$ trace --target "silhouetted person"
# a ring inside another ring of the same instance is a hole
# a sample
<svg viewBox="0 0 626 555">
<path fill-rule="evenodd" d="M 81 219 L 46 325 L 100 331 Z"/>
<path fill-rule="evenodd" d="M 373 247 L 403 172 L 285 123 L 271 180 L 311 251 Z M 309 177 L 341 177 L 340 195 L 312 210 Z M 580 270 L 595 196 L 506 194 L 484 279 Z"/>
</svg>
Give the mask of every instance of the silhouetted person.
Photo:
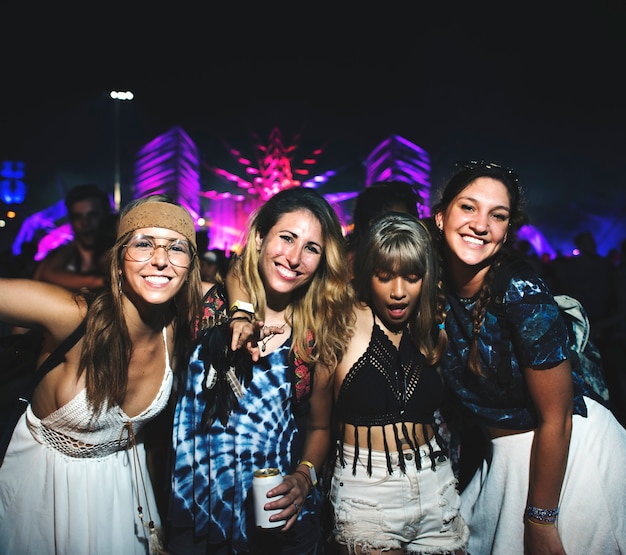
<svg viewBox="0 0 626 555">
<path fill-rule="evenodd" d="M 585 231 L 575 236 L 574 243 L 580 254 L 567 258 L 562 258 L 553 264 L 554 294 L 566 294 L 578 299 L 584 307 L 590 322 L 593 340 L 599 343 L 602 337 L 615 300 L 612 285 L 612 266 L 608 259 L 598 254 L 595 238 L 591 232 Z"/>
<path fill-rule="evenodd" d="M 418 203 L 423 203 L 423 199 L 411 184 L 401 181 L 379 181 L 361 190 L 356 199 L 353 211 L 353 229 L 348 238 L 348 254 L 350 263 L 359 243 L 367 236 L 372 222 L 380 216 L 389 212 L 398 212 L 407 213 L 419 218 Z"/>
<path fill-rule="evenodd" d="M 33 279 L 55 283 L 74 291 L 84 288 L 95 289 L 103 286 L 108 275 L 108 268 L 104 267 L 102 256 L 112 244 L 116 217 L 112 212 L 109 196 L 94 184 L 82 184 L 71 189 L 65 199 L 68 219 L 74 236 L 73 240 L 49 252 L 39 264 Z"/>
<path fill-rule="evenodd" d="M 532 245 L 531 242 L 526 239 L 519 239 L 515 245 L 515 250 L 519 255 L 521 257 L 532 266 L 536 273 L 545 280 L 546 274 L 546 270 L 543 262 L 539 257 Z"/>
<path fill-rule="evenodd" d="M 602 345 L 603 362 L 611 399 L 611 406 L 618 420 L 626 427 L 626 296 L 626 238 L 620 244 L 618 263 L 613 269 L 612 278 L 615 297 L 613 316 Z"/>
<path fill-rule="evenodd" d="M 219 249 L 212 249 L 205 252 L 200 258 L 200 268 L 202 281 L 212 284 L 218 283 L 223 283 L 228 267 L 228 261 L 223 250 Z"/>
<path fill-rule="evenodd" d="M 598 254 L 595 238 L 592 233 L 586 231 L 575 235 L 574 243 L 579 252 L 578 256 L 563 257 L 553 262 L 554 294 L 566 294 L 576 298 L 582 303 L 590 322 L 590 338 L 598 348 L 602 357 L 603 368 L 609 392 L 611 408 L 618 419 L 623 423 L 625 414 L 622 406 L 626 398 L 623 392 L 622 379 L 624 355 L 622 344 L 615 341 L 614 328 L 615 328 L 617 295 L 615 287 L 615 269 L 610 260 Z"/>
</svg>

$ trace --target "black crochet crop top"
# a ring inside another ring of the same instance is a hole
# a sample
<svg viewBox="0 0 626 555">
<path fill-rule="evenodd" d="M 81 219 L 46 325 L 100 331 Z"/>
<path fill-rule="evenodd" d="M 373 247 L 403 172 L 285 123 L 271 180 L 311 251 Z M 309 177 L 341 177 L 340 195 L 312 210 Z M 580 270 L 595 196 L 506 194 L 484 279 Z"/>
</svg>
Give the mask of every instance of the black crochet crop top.
<svg viewBox="0 0 626 555">
<path fill-rule="evenodd" d="M 433 412 L 441 406 L 444 393 L 442 380 L 436 368 L 425 364 L 425 357 L 412 343 L 408 333 L 403 334 L 398 350 L 374 321 L 371 338 L 367 349 L 347 373 L 340 389 L 335 407 L 335 415 L 339 430 L 340 454 L 343 464 L 343 441 L 346 423 L 355 426 L 355 469 L 358 456 L 358 441 L 359 429 L 368 434 L 372 427 L 402 423 L 402 435 L 416 455 L 415 460 L 419 465 L 418 446 L 415 440 L 411 441 L 415 436 L 403 423 L 411 423 L 415 426 L 429 424 L 436 430 Z M 394 438 L 385 438 L 385 445 L 392 445 L 391 450 L 401 452 L 407 447 L 400 442 L 398 426 L 394 426 Z M 441 448 L 444 443 L 436 432 L 437 442 Z M 404 471 L 404 460 L 400 454 L 400 466 Z M 435 456 L 441 453 L 431 453 L 434 468 Z M 391 473 L 388 448 L 386 448 L 389 469 Z"/>
</svg>

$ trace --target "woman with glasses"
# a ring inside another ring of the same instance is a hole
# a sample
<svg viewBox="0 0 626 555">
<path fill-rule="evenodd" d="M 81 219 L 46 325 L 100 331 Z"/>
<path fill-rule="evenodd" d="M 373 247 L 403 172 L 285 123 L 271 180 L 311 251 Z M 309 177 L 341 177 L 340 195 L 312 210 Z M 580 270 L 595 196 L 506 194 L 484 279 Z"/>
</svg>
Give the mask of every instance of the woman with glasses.
<svg viewBox="0 0 626 555">
<path fill-rule="evenodd" d="M 161 196 L 151 196 L 129 204 L 120 215 L 115 244 L 109 252 L 111 286 L 98 293 L 73 293 L 57 285 L 36 281 L 0 279 L 0 319 L 22 326 L 42 328 L 44 334 L 43 359 L 85 319 L 85 333 L 74 347 L 67 352 L 64 361 L 46 375 L 35 390 L 32 401 L 17 424 L 0 471 L 0 552 L 5 553 L 76 553 L 145 554 L 158 552 L 160 519 L 146 463 L 144 439 L 145 426 L 163 412 L 169 400 L 175 364 L 185 364 L 193 347 L 193 330 L 200 314 L 201 285 L 194 224 L 187 210 Z"/>
<path fill-rule="evenodd" d="M 463 492 L 461 511 L 471 530 L 468 552 L 474 555 L 503 554 L 555 554 L 626 553 L 626 464 L 626 432 L 606 407 L 592 399 L 583 382 L 573 375 L 566 325 L 551 292 L 533 271 L 518 271 L 510 280 L 505 294 L 507 330 L 499 325 L 498 318 L 486 309 L 494 293 L 490 288 L 518 228 L 525 221 L 517 176 L 510 170 L 492 162 L 463 163 L 447 183 L 433 211 L 444 267 L 444 279 L 448 300 L 446 327 L 449 345 L 440 367 L 458 413 L 447 422 L 478 423 L 488 440 L 488 454 Z M 509 346 L 511 375 L 509 384 L 497 378 L 501 363 L 499 344 L 506 332 L 510 334 Z"/>
</svg>

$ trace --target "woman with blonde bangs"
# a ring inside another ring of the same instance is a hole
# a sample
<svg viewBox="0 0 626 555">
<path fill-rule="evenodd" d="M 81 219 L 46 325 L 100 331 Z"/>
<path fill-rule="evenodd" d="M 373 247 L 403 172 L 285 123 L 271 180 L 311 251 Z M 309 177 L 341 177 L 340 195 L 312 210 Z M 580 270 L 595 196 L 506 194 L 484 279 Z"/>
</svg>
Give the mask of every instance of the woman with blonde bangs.
<svg viewBox="0 0 626 555">
<path fill-rule="evenodd" d="M 445 299 L 440 286 L 437 259 L 430 235 L 424 224 L 410 214 L 390 212 L 373 221 L 355 251 L 353 284 L 358 298 L 352 309 L 356 320 L 355 331 L 335 372 L 335 414 L 337 439 L 330 495 L 333 511 L 333 534 L 339 553 L 348 555 L 377 554 L 402 555 L 406 553 L 465 554 L 469 531 L 460 513 L 460 499 L 447 448 L 439 432 L 436 414 L 444 397 L 444 384 L 436 366 L 446 349 L 447 338 L 443 323 L 445 316 Z"/>
</svg>

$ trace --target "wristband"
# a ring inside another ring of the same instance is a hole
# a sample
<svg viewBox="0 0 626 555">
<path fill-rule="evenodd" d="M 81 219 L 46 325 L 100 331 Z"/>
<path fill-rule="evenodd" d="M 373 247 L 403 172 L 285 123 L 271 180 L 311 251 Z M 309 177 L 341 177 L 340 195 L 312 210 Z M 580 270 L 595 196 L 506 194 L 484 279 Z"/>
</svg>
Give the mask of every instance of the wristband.
<svg viewBox="0 0 626 555">
<path fill-rule="evenodd" d="M 310 478 L 312 485 L 312 486 L 316 486 L 318 481 L 314 465 L 309 461 L 305 460 L 299 462 L 299 464 L 307 466 L 309 469 Z"/>
<path fill-rule="evenodd" d="M 255 314 L 254 306 L 251 303 L 239 300 L 236 300 L 231 306 L 229 310 L 229 314 L 233 315 L 232 314 L 239 311 L 247 313 L 251 315 Z"/>
</svg>

